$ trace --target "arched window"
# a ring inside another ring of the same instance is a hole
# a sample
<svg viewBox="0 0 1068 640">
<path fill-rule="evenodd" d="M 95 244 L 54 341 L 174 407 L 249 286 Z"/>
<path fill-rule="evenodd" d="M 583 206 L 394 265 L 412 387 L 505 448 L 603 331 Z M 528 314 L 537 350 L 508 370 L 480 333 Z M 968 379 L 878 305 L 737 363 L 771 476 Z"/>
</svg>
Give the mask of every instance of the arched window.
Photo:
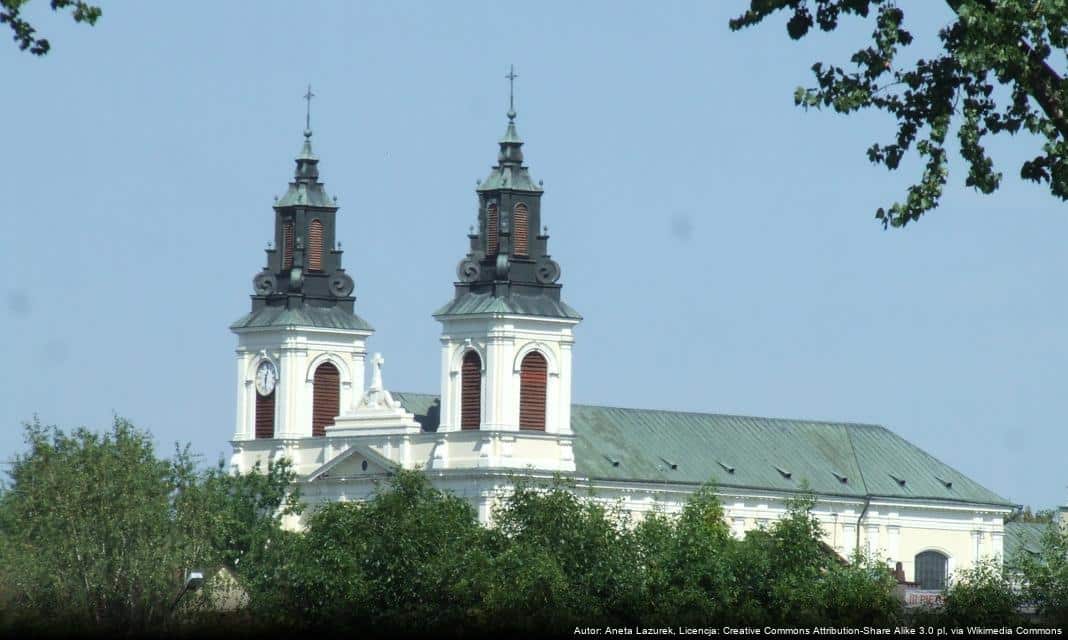
<svg viewBox="0 0 1068 640">
<path fill-rule="evenodd" d="M 283 269 L 288 269 L 292 267 L 293 259 L 294 233 L 294 227 L 293 222 L 286 222 L 283 226 Z"/>
<path fill-rule="evenodd" d="M 523 358 L 520 369 L 520 416 L 519 425 L 521 429 L 545 430 L 547 371 L 547 362 L 544 356 L 536 351 L 532 351 Z"/>
<path fill-rule="evenodd" d="M 470 350 L 463 357 L 461 376 L 461 429 L 479 429 L 481 421 L 481 360 L 477 352 Z"/>
<path fill-rule="evenodd" d="M 316 368 L 313 381 L 313 403 L 312 436 L 324 436 L 326 427 L 333 424 L 335 417 L 340 413 L 340 377 L 339 372 L 335 365 L 329 362 L 325 362 Z"/>
<path fill-rule="evenodd" d="M 255 439 L 274 438 L 275 407 L 275 392 L 273 389 L 270 394 L 265 397 L 256 392 L 255 419 Z"/>
<path fill-rule="evenodd" d="M 514 208 L 514 221 L 513 225 L 514 249 L 514 255 L 520 256 L 524 256 L 528 255 L 529 238 L 529 224 L 528 209 L 525 203 L 517 203 Z"/>
<path fill-rule="evenodd" d="M 499 214 L 497 204 L 492 203 L 487 206 L 486 215 L 487 254 L 493 256 L 498 253 L 499 239 Z"/>
<path fill-rule="evenodd" d="M 308 236 L 309 240 L 308 245 L 308 267 L 309 271 L 322 271 L 323 235 L 323 223 L 318 219 L 313 219 L 309 226 Z"/>
<path fill-rule="evenodd" d="M 937 551 L 930 550 L 916 554 L 914 568 L 915 580 L 921 589 L 930 590 L 941 590 L 945 588 L 948 571 L 948 557 Z"/>
</svg>

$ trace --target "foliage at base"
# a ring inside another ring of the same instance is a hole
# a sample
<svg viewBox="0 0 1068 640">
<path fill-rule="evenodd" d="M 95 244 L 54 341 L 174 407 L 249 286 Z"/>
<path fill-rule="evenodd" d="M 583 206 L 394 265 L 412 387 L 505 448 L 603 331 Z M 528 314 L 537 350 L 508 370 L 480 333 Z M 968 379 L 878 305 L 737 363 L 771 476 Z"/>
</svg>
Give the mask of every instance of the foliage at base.
<svg viewBox="0 0 1068 640">
<path fill-rule="evenodd" d="M 300 534 L 282 529 L 282 519 L 302 511 L 288 462 L 242 475 L 229 473 L 221 466 L 202 471 L 187 450 L 178 449 L 171 458 L 157 458 L 149 435 L 119 418 L 104 436 L 82 429 L 69 433 L 35 423 L 26 428 L 29 452 L 15 461 L 9 486 L 0 492 L 0 629 L 20 636 L 53 632 L 195 635 L 225 631 L 228 636 L 303 631 L 370 635 L 435 633 L 453 636 L 497 633 L 571 635 L 577 627 L 763 626 L 794 627 L 920 624 L 939 626 L 1012 626 L 1025 623 L 1018 611 L 1033 604 L 1044 622 L 1060 625 L 1065 618 L 1068 569 L 1066 534 L 1051 526 L 1042 555 L 1005 566 L 985 562 L 954 576 L 940 610 L 905 613 L 895 591 L 896 583 L 884 560 L 856 555 L 847 563 L 825 544 L 811 495 L 793 501 L 784 517 L 739 539 L 732 535 L 713 486 L 696 490 L 679 513 L 654 512 L 637 521 L 615 503 L 587 494 L 563 478 L 540 484 L 519 478 L 493 511 L 493 527 L 482 526 L 468 500 L 435 489 L 421 471 L 398 471 L 383 477 L 375 495 L 368 501 L 329 503 L 308 514 Z M 188 570 L 204 572 L 204 587 L 192 594 L 182 592 Z"/>
</svg>

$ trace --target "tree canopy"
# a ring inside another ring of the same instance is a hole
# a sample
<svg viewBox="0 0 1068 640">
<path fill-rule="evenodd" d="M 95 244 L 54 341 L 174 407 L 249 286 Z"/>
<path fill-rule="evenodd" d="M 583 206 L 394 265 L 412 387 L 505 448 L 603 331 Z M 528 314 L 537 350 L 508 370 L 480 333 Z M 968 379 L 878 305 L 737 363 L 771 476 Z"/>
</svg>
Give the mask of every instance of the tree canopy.
<svg viewBox="0 0 1068 640">
<path fill-rule="evenodd" d="M 1068 618 L 1068 532 L 1050 524 L 1042 552 L 1005 565 L 985 562 L 955 576 L 941 609 L 910 614 L 904 610 L 885 559 L 856 555 L 846 562 L 824 543 L 812 496 L 798 496 L 782 517 L 739 538 L 731 534 L 714 486 L 697 489 L 677 514 L 657 510 L 636 521 L 618 504 L 590 494 L 565 478 L 542 484 L 516 477 L 514 490 L 500 494 L 491 528 L 482 525 L 468 499 L 436 489 L 422 471 L 396 470 L 380 475 L 374 496 L 361 502 L 328 502 L 307 513 L 300 532 L 283 529 L 282 518 L 302 512 L 294 475 L 286 461 L 242 475 L 198 465 L 186 448 L 167 458 L 157 456 L 149 434 L 118 418 L 103 435 L 83 428 L 69 433 L 34 422 L 26 428 L 28 452 L 14 460 L 9 484 L 0 491 L 0 631 L 28 635 L 44 632 L 184 634 L 223 630 L 233 633 L 324 631 L 333 635 L 405 633 L 571 635 L 576 627 L 774 626 L 791 627 L 927 624 L 938 626 L 1026 624 L 1017 612 L 1023 602 L 1035 605 L 1043 622 L 1063 624 Z M 175 606 L 188 570 L 205 572 L 205 588 Z"/>
<path fill-rule="evenodd" d="M 330 503 L 309 517 L 306 530 L 275 549 L 278 560 L 267 559 L 272 569 L 249 582 L 252 616 L 269 618 L 281 626 L 413 631 L 569 634 L 577 627 L 736 624 L 890 624 L 901 619 L 901 603 L 893 596 L 893 581 L 885 564 L 858 557 L 853 564 L 843 563 L 822 543 L 818 520 L 810 512 L 812 501 L 797 501 L 786 517 L 739 540 L 731 535 L 713 487 L 705 487 L 693 496 L 679 515 L 655 514 L 635 523 L 619 507 L 585 495 L 566 479 L 542 485 L 521 479 L 495 510 L 493 528 L 482 527 L 466 500 L 434 489 L 421 471 L 397 471 L 370 501 Z"/>
<path fill-rule="evenodd" d="M 69 433 L 35 422 L 25 427 L 29 451 L 14 461 L 9 484 L 0 494 L 0 624 L 103 630 L 116 628 L 140 632 L 164 628 L 170 624 L 173 605 L 189 570 L 199 569 L 210 574 L 223 567 L 237 567 L 247 559 L 255 559 L 281 527 L 281 517 L 298 509 L 296 496 L 289 491 L 293 476 L 286 463 L 244 475 L 230 475 L 222 466 L 200 471 L 188 449 L 178 449 L 172 458 L 157 458 L 151 436 L 117 417 L 111 430 L 103 434 L 82 428 Z"/>
<path fill-rule="evenodd" d="M 948 176 L 948 135 L 956 130 L 960 154 L 969 169 L 964 184 L 988 195 L 1000 186 L 1002 177 L 985 147 L 987 136 L 1027 131 L 1040 141 L 1034 157 L 1022 163 L 1019 172 L 1024 179 L 1046 184 L 1054 197 L 1068 200 L 1068 90 L 1063 75 L 1068 37 L 1068 4 L 1060 1 L 1012 0 L 944 0 L 954 19 L 939 30 L 940 52 L 935 57 L 900 63 L 915 37 L 906 27 L 905 10 L 892 0 L 750 0 L 750 9 L 730 22 L 732 31 L 750 27 L 781 11 L 788 15 L 786 31 L 793 40 L 805 37 L 816 27 L 825 32 L 835 31 L 843 18 L 860 18 L 872 23 L 871 39 L 850 57 L 851 68 L 818 62 L 812 67 L 817 87 L 796 89 L 795 103 L 805 109 L 827 107 L 845 115 L 865 108 L 885 111 L 897 121 L 897 134 L 890 142 L 872 144 L 866 152 L 870 161 L 895 171 L 907 153 L 914 153 L 924 162 L 920 177 L 907 190 L 904 199 L 875 211 L 884 226 L 903 227 L 938 205 Z"/>
<path fill-rule="evenodd" d="M 1046 527 L 1041 539 L 1041 548 L 1036 555 L 1023 550 L 1018 557 L 1008 559 L 1008 565 L 1013 573 L 1021 578 L 1024 600 L 1033 605 L 1044 620 L 1062 627 L 1068 627 L 1068 523 L 1053 523 Z"/>
</svg>

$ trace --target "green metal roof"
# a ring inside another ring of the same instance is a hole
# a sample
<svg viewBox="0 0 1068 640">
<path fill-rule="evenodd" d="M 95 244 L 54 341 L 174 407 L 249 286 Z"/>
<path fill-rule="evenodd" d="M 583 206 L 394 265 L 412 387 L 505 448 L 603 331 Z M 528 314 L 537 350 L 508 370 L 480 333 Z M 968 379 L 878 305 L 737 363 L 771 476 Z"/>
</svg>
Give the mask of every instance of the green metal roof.
<svg viewBox="0 0 1068 640">
<path fill-rule="evenodd" d="M 311 141 L 312 131 L 307 128 L 304 132 L 305 139 L 301 151 L 296 158 L 296 170 L 293 183 L 291 182 L 285 194 L 275 202 L 274 207 L 279 208 L 298 206 L 312 206 L 337 210 L 336 204 L 327 194 L 322 183 L 318 179 L 318 157 L 312 152 Z"/>
<path fill-rule="evenodd" d="M 498 165 L 492 168 L 488 177 L 482 181 L 476 190 L 480 192 L 504 189 L 508 189 L 538 193 L 543 191 L 540 185 L 535 183 L 531 177 L 528 168 L 522 164 L 523 156 L 521 149 L 523 143 L 518 135 L 514 121 L 515 113 L 510 111 L 508 115 L 509 121 L 505 134 L 499 141 L 500 151 L 498 158 Z"/>
<path fill-rule="evenodd" d="M 467 292 L 454 299 L 436 311 L 433 316 L 487 314 L 506 314 L 554 317 L 581 320 L 581 315 L 562 301 L 556 301 L 547 296 L 530 296 L 515 294 L 505 297 Z"/>
<path fill-rule="evenodd" d="M 578 473 L 591 478 L 618 481 L 700 483 L 711 481 L 719 486 L 793 492 L 809 489 L 820 494 L 862 498 L 868 496 L 974 503 L 1012 507 L 1009 502 L 885 428 L 873 425 L 823 422 L 580 405 L 572 405 L 572 428 L 576 436 L 574 451 Z M 437 429 L 437 396 L 396 392 L 395 396 L 429 432 Z"/>
<path fill-rule="evenodd" d="M 414 414 L 414 418 L 422 427 L 424 432 L 432 432 L 437 430 L 439 423 L 439 413 L 440 409 L 439 396 L 435 395 L 403 392 L 391 392 L 392 396 L 408 411 Z"/>
<path fill-rule="evenodd" d="M 477 191 L 488 191 L 502 189 L 512 189 L 520 191 L 539 192 L 544 190 L 536 184 L 525 167 L 506 167 L 494 168 L 485 180 L 478 185 Z"/>
<path fill-rule="evenodd" d="M 1023 551 L 1035 555 L 1040 553 L 1042 549 L 1042 538 L 1048 529 L 1054 525 L 1047 523 L 1023 522 L 1007 522 L 1004 526 L 1004 557 L 1010 561 Z"/>
<path fill-rule="evenodd" d="M 323 188 L 321 184 L 310 184 L 302 183 L 291 183 L 283 196 L 274 203 L 274 207 L 305 206 L 313 206 L 327 208 L 336 208 L 336 202 L 330 198 Z"/>
<path fill-rule="evenodd" d="M 267 306 L 244 316 L 231 325 L 230 329 L 288 326 L 296 326 L 373 331 L 371 325 L 357 315 L 335 307 L 321 308 L 305 304 L 301 309 L 289 309 L 279 306 Z"/>
</svg>

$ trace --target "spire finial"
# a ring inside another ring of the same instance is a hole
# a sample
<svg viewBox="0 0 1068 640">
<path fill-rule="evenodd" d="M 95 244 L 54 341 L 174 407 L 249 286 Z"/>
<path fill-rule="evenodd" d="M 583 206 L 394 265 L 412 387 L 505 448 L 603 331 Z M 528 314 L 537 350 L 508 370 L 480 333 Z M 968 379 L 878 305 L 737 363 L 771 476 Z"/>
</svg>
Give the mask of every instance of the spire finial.
<svg viewBox="0 0 1068 640">
<path fill-rule="evenodd" d="M 303 96 L 307 103 L 306 112 L 306 128 L 304 133 L 305 137 L 311 137 L 310 116 L 310 111 L 311 99 L 316 96 L 312 91 L 310 83 L 308 86 L 307 93 Z"/>
<path fill-rule="evenodd" d="M 514 65 L 510 65 L 510 73 L 504 77 L 509 80 L 510 84 L 509 109 L 507 115 L 510 121 L 514 121 L 516 114 L 514 107 L 514 80 L 519 76 L 514 73 Z"/>
</svg>

